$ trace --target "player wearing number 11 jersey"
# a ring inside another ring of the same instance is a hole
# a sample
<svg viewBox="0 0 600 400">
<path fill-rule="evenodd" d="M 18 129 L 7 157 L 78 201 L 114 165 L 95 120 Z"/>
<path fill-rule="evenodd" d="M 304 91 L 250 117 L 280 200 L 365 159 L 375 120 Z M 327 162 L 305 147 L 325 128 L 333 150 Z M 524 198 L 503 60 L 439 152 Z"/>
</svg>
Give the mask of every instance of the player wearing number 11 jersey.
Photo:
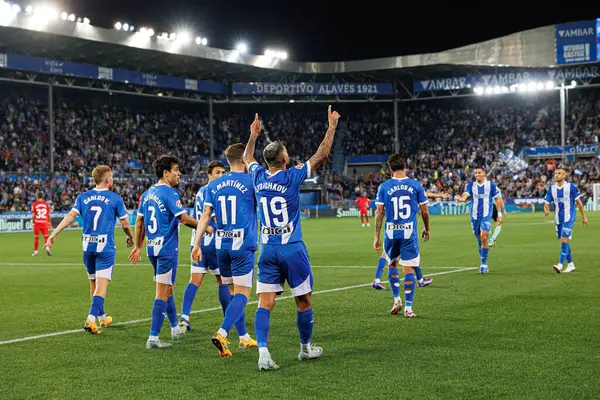
<svg viewBox="0 0 600 400">
<path fill-rule="evenodd" d="M 278 369 L 268 350 L 268 338 L 271 312 L 275 304 L 275 295 L 283 291 L 284 284 L 287 280 L 297 304 L 297 326 L 299 331 L 301 347 L 298 360 L 306 360 L 320 357 L 324 349 L 311 344 L 313 325 L 313 313 L 311 299 L 313 277 L 307 250 L 302 240 L 302 233 L 300 223 L 300 188 L 303 181 L 311 175 L 327 158 L 331 148 L 340 115 L 329 107 L 328 112 L 329 127 L 326 135 L 314 156 L 306 162 L 290 169 L 286 168 L 289 158 L 286 148 L 279 142 L 273 142 L 264 149 L 263 156 L 268 166 L 268 170 L 258 164 L 254 157 L 255 144 L 262 128 L 257 113 L 251 127 L 251 134 L 246 149 L 244 159 L 251 175 L 258 202 L 261 249 L 258 262 L 258 273 L 257 292 L 259 296 L 259 303 L 255 318 L 255 328 L 259 349 L 259 359 L 258 366 L 260 370 Z"/>
<path fill-rule="evenodd" d="M 401 154 L 392 154 L 387 161 L 392 173 L 392 178 L 379 186 L 376 202 L 377 207 L 374 249 L 378 254 L 381 252 L 380 233 L 385 215 L 385 230 L 384 247 L 385 255 L 389 264 L 389 280 L 394 298 L 394 303 L 391 313 L 395 315 L 402 310 L 402 302 L 400 296 L 400 279 L 397 267 L 399 263 L 403 268 L 404 278 L 405 308 L 405 317 L 409 318 L 417 316 L 412 310 L 412 306 L 416 284 L 415 268 L 420 266 L 420 253 L 418 240 L 417 214 L 420 208 L 424 224 L 423 239 L 429 240 L 429 214 L 427 206 L 428 200 L 421 184 L 417 181 L 406 176 L 406 164 Z"/>
</svg>

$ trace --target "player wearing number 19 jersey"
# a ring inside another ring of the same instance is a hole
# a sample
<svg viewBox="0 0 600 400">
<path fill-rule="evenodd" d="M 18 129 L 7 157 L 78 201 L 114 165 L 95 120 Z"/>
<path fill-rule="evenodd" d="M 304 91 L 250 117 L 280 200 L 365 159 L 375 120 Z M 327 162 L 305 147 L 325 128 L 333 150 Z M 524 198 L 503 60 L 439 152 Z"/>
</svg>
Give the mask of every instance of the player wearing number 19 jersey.
<svg viewBox="0 0 600 400">
<path fill-rule="evenodd" d="M 262 127 L 257 114 L 251 126 L 251 133 L 244 158 L 250 172 L 258 201 L 261 249 L 258 262 L 258 271 L 257 292 L 259 296 L 259 303 L 255 318 L 255 328 L 259 349 L 259 359 L 258 366 L 260 370 L 278 369 L 268 350 L 268 338 L 271 312 L 275 304 L 275 295 L 282 292 L 286 280 L 297 303 L 297 324 L 300 336 L 300 347 L 299 360 L 306 360 L 320 357 L 324 349 L 311 344 L 313 325 L 313 313 L 311 299 L 313 277 L 307 249 L 303 242 L 300 221 L 300 189 L 302 182 L 326 160 L 331 148 L 339 117 L 338 112 L 332 112 L 329 105 L 328 114 L 329 126 L 326 135 L 314 156 L 306 162 L 290 169 L 286 168 L 289 158 L 286 148 L 279 142 L 273 142 L 265 148 L 263 154 L 268 170 L 258 164 L 254 157 L 255 143 Z"/>
<path fill-rule="evenodd" d="M 172 345 L 159 340 L 159 335 L 166 314 L 170 323 L 172 339 L 179 339 L 184 333 L 183 329 L 179 327 L 175 302 L 173 295 L 173 288 L 176 278 L 178 263 L 179 227 L 180 222 L 189 227 L 196 228 L 198 222 L 187 214 L 181 203 L 180 195 L 174 187 L 178 185 L 181 174 L 179 168 L 177 158 L 170 156 L 161 156 L 152 164 L 159 181 L 143 194 L 136 221 L 135 238 L 135 247 L 129 258 L 134 265 L 139 259 L 143 244 L 144 232 L 147 236 L 147 254 L 154 269 L 154 279 L 156 283 L 156 296 L 153 306 L 150 334 L 146 344 L 147 349 L 167 347 Z"/>
<path fill-rule="evenodd" d="M 93 169 L 92 176 L 96 184 L 95 188 L 79 195 L 72 210 L 65 216 L 57 228 L 49 237 L 45 246 L 49 248 L 53 245 L 55 238 L 65 227 L 69 226 L 78 215 L 83 219 L 82 245 L 83 249 L 83 259 L 88 275 L 92 297 L 92 303 L 84 329 L 93 334 L 98 334 L 101 332 L 97 329 L 96 318 L 99 317 L 101 326 L 109 326 L 113 319 L 104 315 L 104 301 L 108 284 L 111 280 L 116 254 L 116 248 L 114 238 L 114 230 L 117 217 L 121 222 L 122 228 L 128 237 L 127 246 L 131 248 L 133 236 L 122 197 L 112 191 L 113 183 L 112 171 L 108 166 L 102 165 Z"/>
<path fill-rule="evenodd" d="M 417 215 L 420 209 L 425 228 L 423 232 L 424 241 L 429 239 L 429 214 L 427 206 L 428 200 L 421 184 L 417 181 L 406 176 L 406 164 L 401 154 L 392 154 L 387 161 L 392 173 L 392 178 L 379 186 L 376 202 L 377 207 L 374 249 L 378 254 L 381 250 L 380 235 L 381 227 L 385 226 L 384 249 L 385 255 L 389 264 L 389 280 L 394 298 L 394 303 L 391 313 L 395 315 L 403 308 L 400 296 L 400 279 L 397 267 L 399 263 L 403 267 L 404 279 L 405 307 L 405 317 L 415 317 L 412 306 L 416 284 L 415 267 L 420 267 L 420 253 L 418 239 Z"/>
</svg>

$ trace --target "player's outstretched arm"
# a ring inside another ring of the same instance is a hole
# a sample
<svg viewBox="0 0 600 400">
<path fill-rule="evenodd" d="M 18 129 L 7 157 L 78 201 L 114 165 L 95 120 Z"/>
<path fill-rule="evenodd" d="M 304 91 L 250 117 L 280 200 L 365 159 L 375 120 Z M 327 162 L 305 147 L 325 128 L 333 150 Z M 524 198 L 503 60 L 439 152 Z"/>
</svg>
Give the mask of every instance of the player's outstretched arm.
<svg viewBox="0 0 600 400">
<path fill-rule="evenodd" d="M 464 202 L 468 199 L 469 195 L 468 193 L 464 193 L 461 195 L 456 195 L 455 197 L 455 201 L 460 202 Z"/>
<path fill-rule="evenodd" d="M 250 127 L 250 132 L 251 132 L 249 140 L 245 148 L 244 155 L 243 154 L 244 161 L 247 167 L 251 164 L 257 162 L 255 158 L 254 159 L 255 147 L 256 141 L 262 129 L 260 121 L 258 118 L 258 113 L 256 113 L 255 118 L 253 122 Z"/>
<path fill-rule="evenodd" d="M 582 202 L 580 198 L 577 198 L 576 200 L 576 204 L 582 217 L 582 222 L 584 226 L 587 226 L 588 224 L 588 220 L 585 214 L 584 207 Z"/>
<path fill-rule="evenodd" d="M 144 219 L 142 214 L 138 214 L 136 221 L 134 237 L 134 248 L 131 252 L 128 258 L 132 264 L 136 264 L 140 260 L 143 243 L 145 235 Z"/>
<path fill-rule="evenodd" d="M 430 238 L 430 215 L 429 213 L 427 204 L 421 204 L 420 206 L 422 219 L 424 224 L 424 229 L 422 233 L 422 237 L 424 241 L 428 241 Z"/>
<path fill-rule="evenodd" d="M 340 115 L 336 110 L 332 112 L 331 105 L 329 105 L 328 110 L 328 118 L 329 126 L 326 132 L 325 137 L 321 143 L 315 154 L 311 157 L 309 161 L 312 172 L 316 171 L 318 167 L 322 165 L 327 159 L 330 153 L 333 144 L 335 132 L 339 121 Z"/>
<path fill-rule="evenodd" d="M 374 242 L 373 246 L 375 253 L 381 253 L 381 248 L 380 235 L 381 229 L 383 222 L 385 211 L 384 205 L 379 204 L 377 206 L 375 220 Z"/>
<path fill-rule="evenodd" d="M 198 225 L 198 221 L 185 212 L 178 217 L 181 223 L 188 227 L 193 228 L 191 229 L 196 229 Z"/>
<path fill-rule="evenodd" d="M 544 215 L 547 216 L 550 214 L 550 204 L 547 202 L 545 202 L 544 205 Z"/>
<path fill-rule="evenodd" d="M 198 222 L 196 230 L 196 234 L 193 248 L 190 256 L 191 260 L 195 263 L 201 261 L 202 254 L 201 256 L 200 246 L 202 238 L 207 230 L 209 226 L 210 220 L 210 216 L 212 215 L 213 209 L 211 206 L 205 205 L 204 210 L 199 221 Z"/>
<path fill-rule="evenodd" d="M 134 242 L 134 240 L 132 228 L 127 217 L 121 219 L 121 227 L 124 232 L 127 236 L 127 246 L 128 248 L 133 246 Z"/>
<path fill-rule="evenodd" d="M 57 227 L 49 236 L 47 241 L 44 246 L 49 249 L 51 248 L 54 243 L 56 236 L 64 229 L 73 223 L 73 222 L 78 215 L 75 211 L 71 210 L 63 219 Z"/>
<path fill-rule="evenodd" d="M 435 199 L 438 198 L 447 199 L 451 197 L 452 196 L 448 193 L 444 193 L 438 194 L 430 192 L 425 192 L 426 197 Z"/>
</svg>

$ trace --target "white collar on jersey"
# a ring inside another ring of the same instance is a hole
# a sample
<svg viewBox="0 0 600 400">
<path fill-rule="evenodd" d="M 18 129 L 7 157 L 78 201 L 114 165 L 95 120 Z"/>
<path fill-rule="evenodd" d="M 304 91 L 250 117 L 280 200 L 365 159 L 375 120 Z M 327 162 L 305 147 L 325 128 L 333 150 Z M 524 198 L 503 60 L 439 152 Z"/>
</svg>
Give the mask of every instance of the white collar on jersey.
<svg viewBox="0 0 600 400">
<path fill-rule="evenodd" d="M 93 190 L 101 192 L 99 191 L 107 191 L 110 189 L 106 188 L 102 189 L 94 188 Z"/>
<path fill-rule="evenodd" d="M 555 183 L 556 188 L 558 189 L 562 189 L 569 183 L 566 180 L 564 181 L 562 186 L 559 186 L 558 183 Z"/>
<path fill-rule="evenodd" d="M 393 179 L 401 181 L 402 180 L 408 179 L 410 178 L 406 176 L 402 178 L 392 177 Z"/>
<path fill-rule="evenodd" d="M 267 171 L 267 175 L 271 176 L 270 177 L 274 176 L 280 172 L 285 171 L 283 170 L 279 170 L 274 173 L 271 173 Z"/>
<path fill-rule="evenodd" d="M 475 182 L 479 187 L 484 186 L 487 181 L 487 179 L 483 179 L 485 180 L 480 184 L 476 181 Z"/>
<path fill-rule="evenodd" d="M 162 185 L 167 186 L 169 186 L 165 183 L 157 183 L 153 186 L 164 186 Z"/>
</svg>

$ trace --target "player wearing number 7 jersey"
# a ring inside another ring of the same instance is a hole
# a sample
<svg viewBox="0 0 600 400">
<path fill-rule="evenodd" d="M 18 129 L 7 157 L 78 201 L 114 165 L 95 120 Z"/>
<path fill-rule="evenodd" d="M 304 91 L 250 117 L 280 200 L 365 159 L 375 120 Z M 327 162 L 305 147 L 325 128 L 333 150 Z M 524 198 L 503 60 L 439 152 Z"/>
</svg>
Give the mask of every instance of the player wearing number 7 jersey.
<svg viewBox="0 0 600 400">
<path fill-rule="evenodd" d="M 259 349 L 259 370 L 267 370 L 278 369 L 268 350 L 268 338 L 271 312 L 275 304 L 275 296 L 283 291 L 284 284 L 287 280 L 297 304 L 297 324 L 300 336 L 301 349 L 297 359 L 306 360 L 320 357 L 324 349 L 312 345 L 313 317 L 311 298 L 313 279 L 308 252 L 303 242 L 300 221 L 300 188 L 303 181 L 311 175 L 327 158 L 332 146 L 336 129 L 340 115 L 329 107 L 328 112 L 329 127 L 326 135 L 314 156 L 306 162 L 290 169 L 286 169 L 289 158 L 286 148 L 279 142 L 273 142 L 264 149 L 263 156 L 268 166 L 268 170 L 258 164 L 254 157 L 255 143 L 262 128 L 257 113 L 251 127 L 251 133 L 244 158 L 252 178 L 258 202 L 261 248 L 258 263 L 258 273 L 257 292 L 259 296 L 259 303 L 255 318 L 255 328 Z"/>
<path fill-rule="evenodd" d="M 131 247 L 133 243 L 133 237 L 126 210 L 122 198 L 112 191 L 113 185 L 113 175 L 109 166 L 101 165 L 93 169 L 92 176 L 96 184 L 95 188 L 79 195 L 72 210 L 66 215 L 56 229 L 49 237 L 45 245 L 47 248 L 51 248 L 57 235 L 65 228 L 71 224 L 79 214 L 83 220 L 83 232 L 82 236 L 83 258 L 90 283 L 90 294 L 92 298 L 91 308 L 85 324 L 84 329 L 92 334 L 102 333 L 97 329 L 96 317 L 100 318 L 100 325 L 106 327 L 111 324 L 112 318 L 105 315 L 104 310 L 104 302 L 108 284 L 111 280 L 116 254 L 116 248 L 114 238 L 114 230 L 117 217 L 121 222 L 121 226 L 127 237 L 127 247 Z"/>
<path fill-rule="evenodd" d="M 380 233 L 385 215 L 385 230 L 384 247 L 385 255 L 389 264 L 389 280 L 394 298 L 394 304 L 390 314 L 396 314 L 402 310 L 402 304 L 400 293 L 400 278 L 397 268 L 398 262 L 403 268 L 404 277 L 405 309 L 405 317 L 409 318 L 417 316 L 412 310 L 412 306 L 416 284 L 415 267 L 420 267 L 420 253 L 418 241 L 417 214 L 420 208 L 425 228 L 422 235 L 424 240 L 429 240 L 429 214 L 427 206 L 428 200 L 421 184 L 417 181 L 406 176 L 406 162 L 400 154 L 392 154 L 387 161 L 392 173 L 392 178 L 379 186 L 376 202 L 377 207 L 374 249 L 379 255 L 381 251 Z"/>
</svg>

